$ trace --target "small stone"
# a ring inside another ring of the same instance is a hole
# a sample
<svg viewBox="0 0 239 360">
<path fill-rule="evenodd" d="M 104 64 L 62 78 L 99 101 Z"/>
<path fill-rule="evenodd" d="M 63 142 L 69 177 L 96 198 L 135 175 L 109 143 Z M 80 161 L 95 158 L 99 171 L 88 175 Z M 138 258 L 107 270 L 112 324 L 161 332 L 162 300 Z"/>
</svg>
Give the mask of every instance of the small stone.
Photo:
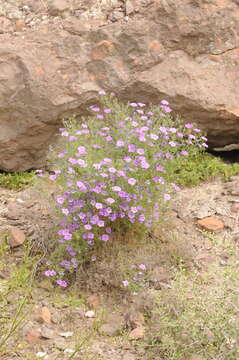
<svg viewBox="0 0 239 360">
<path fill-rule="evenodd" d="M 54 341 L 53 339 L 55 347 L 60 350 L 65 350 L 66 346 L 67 346 L 65 338 L 61 337 L 56 337 L 55 339 L 54 337 Z"/>
<path fill-rule="evenodd" d="M 99 330 L 102 334 L 110 336 L 115 336 L 119 335 L 123 328 L 123 326 L 122 321 L 115 321 L 113 322 L 109 322 L 105 324 L 102 325 Z"/>
<path fill-rule="evenodd" d="M 236 203 L 232 205 L 230 209 L 231 211 L 231 212 L 235 213 L 239 212 L 239 203 Z"/>
<path fill-rule="evenodd" d="M 130 353 L 126 353 L 126 355 L 125 353 L 122 359 L 123 360 L 135 360 L 136 359 L 134 354 Z"/>
<path fill-rule="evenodd" d="M 93 311 L 88 311 L 85 313 L 85 317 L 90 318 L 96 317 L 95 316 L 95 312 Z"/>
<path fill-rule="evenodd" d="M 87 302 L 90 307 L 94 309 L 98 308 L 100 304 L 100 300 L 98 296 L 94 295 L 92 295 L 87 298 Z"/>
<path fill-rule="evenodd" d="M 25 242 L 26 238 L 26 237 L 23 231 L 17 228 L 10 228 L 9 230 L 9 234 L 8 239 L 10 247 L 13 248 L 17 247 L 21 245 Z"/>
<path fill-rule="evenodd" d="M 43 306 L 40 310 L 37 316 L 37 320 L 39 323 L 43 323 L 50 324 L 51 322 L 51 314 L 49 310 L 46 306 Z"/>
<path fill-rule="evenodd" d="M 40 358 L 45 358 L 46 360 L 47 356 L 47 353 L 45 352 L 41 352 L 41 351 L 37 353 L 36 352 L 36 356 Z"/>
<path fill-rule="evenodd" d="M 125 318 L 125 322 L 127 327 L 133 329 L 140 327 L 142 327 L 144 323 L 144 318 L 143 314 L 138 311 L 134 309 L 131 309 L 127 314 L 126 312 Z"/>
<path fill-rule="evenodd" d="M 209 231 L 213 231 L 213 232 L 221 230 L 224 228 L 224 222 L 221 220 L 215 217 L 211 216 L 207 217 L 206 217 L 197 221 L 197 225 L 205 230 Z"/>
<path fill-rule="evenodd" d="M 67 331 L 69 332 L 62 332 L 58 334 L 61 336 L 67 338 L 73 336 L 73 332 L 71 331 Z"/>
<path fill-rule="evenodd" d="M 22 31 L 24 29 L 25 25 L 26 25 L 24 20 L 23 19 L 19 19 L 15 21 L 15 31 Z M 23 201 L 19 201 L 22 199 L 17 199 L 17 201 L 21 203 Z"/>
<path fill-rule="evenodd" d="M 66 0 L 50 0 L 49 5 L 49 11 L 50 15 L 57 16 L 68 10 L 69 10 L 69 2 Z"/>
<path fill-rule="evenodd" d="M 133 4 L 131 0 L 126 0 L 126 5 L 125 3 L 126 9 L 126 14 L 128 15 L 132 14 L 135 10 L 135 6 Z"/>
<path fill-rule="evenodd" d="M 132 340 L 136 340 L 143 339 L 144 337 L 144 327 L 140 326 L 141 327 L 138 327 L 132 330 L 129 334 L 129 339 Z"/>
<path fill-rule="evenodd" d="M 51 329 L 45 326 L 42 326 L 41 329 L 41 337 L 45 339 L 53 339 L 55 336 L 55 332 Z"/>
<path fill-rule="evenodd" d="M 40 340 L 41 335 L 39 331 L 34 329 L 30 329 L 32 330 L 29 330 L 26 336 L 26 341 L 30 344 L 34 344 L 39 342 Z"/>
<path fill-rule="evenodd" d="M 64 353 L 68 354 L 72 354 L 76 351 L 70 348 L 66 348 L 64 351 Z"/>
</svg>

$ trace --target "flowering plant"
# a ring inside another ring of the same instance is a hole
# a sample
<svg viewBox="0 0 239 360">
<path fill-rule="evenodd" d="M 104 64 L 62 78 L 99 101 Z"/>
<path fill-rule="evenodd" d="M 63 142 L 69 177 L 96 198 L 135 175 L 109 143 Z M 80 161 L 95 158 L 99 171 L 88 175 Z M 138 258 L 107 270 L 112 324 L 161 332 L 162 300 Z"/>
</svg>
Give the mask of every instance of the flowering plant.
<svg viewBox="0 0 239 360">
<path fill-rule="evenodd" d="M 83 257 L 90 253 L 90 249 L 114 238 L 116 233 L 125 233 L 136 226 L 144 235 L 165 212 L 172 194 L 180 189 L 176 184 L 165 182 L 166 164 L 177 157 L 185 157 L 190 153 L 195 153 L 206 147 L 206 138 L 200 134 L 200 130 L 196 128 L 191 124 L 185 124 L 178 119 L 174 120 L 170 114 L 172 110 L 166 100 L 161 101 L 161 105 L 148 107 L 143 103 L 137 103 L 121 104 L 114 95 L 107 96 L 102 90 L 100 96 L 100 106 L 90 106 L 91 115 L 81 123 L 73 119 L 64 123 L 65 127 L 60 129 L 64 147 L 55 157 L 55 168 L 54 173 L 50 175 L 50 180 L 55 181 L 62 186 L 62 192 L 56 199 L 56 207 L 59 220 L 58 240 L 60 247 L 64 249 L 67 258 L 60 262 L 55 270 L 49 269 L 45 271 L 45 276 L 53 276 L 60 287 L 67 287 L 67 282 L 63 279 L 67 272 L 74 271 Z"/>
</svg>

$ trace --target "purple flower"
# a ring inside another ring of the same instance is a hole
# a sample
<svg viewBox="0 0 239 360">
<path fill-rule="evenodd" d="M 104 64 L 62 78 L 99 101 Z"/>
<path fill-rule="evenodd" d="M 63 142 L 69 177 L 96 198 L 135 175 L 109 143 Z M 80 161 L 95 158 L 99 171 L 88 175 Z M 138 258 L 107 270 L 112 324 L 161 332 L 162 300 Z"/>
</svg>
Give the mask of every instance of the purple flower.
<svg viewBox="0 0 239 360">
<path fill-rule="evenodd" d="M 138 106 L 137 103 L 133 103 L 135 102 L 129 104 L 131 105 L 129 106 L 133 107 L 137 107 Z"/>
<path fill-rule="evenodd" d="M 119 147 L 123 147 L 125 145 L 124 141 L 120 140 L 119 139 L 116 143 L 116 146 Z"/>
<path fill-rule="evenodd" d="M 187 123 L 186 125 L 185 123 L 185 128 L 189 129 L 193 127 L 193 124 L 189 123 Z"/>
<path fill-rule="evenodd" d="M 123 159 L 125 162 L 130 163 L 132 160 L 133 159 L 129 156 L 125 156 Z"/>
<path fill-rule="evenodd" d="M 112 204 L 116 201 L 112 198 L 107 198 L 106 201 L 110 204 Z"/>
<path fill-rule="evenodd" d="M 100 108 L 99 107 L 91 106 L 90 109 L 95 112 L 99 112 L 100 110 Z"/>
<path fill-rule="evenodd" d="M 63 197 L 58 197 L 57 200 L 56 200 L 58 204 L 63 204 L 65 200 L 65 198 Z"/>
<path fill-rule="evenodd" d="M 46 270 L 44 273 L 44 275 L 48 277 L 53 276 L 57 275 L 55 274 L 57 273 L 53 270 Z"/>
<path fill-rule="evenodd" d="M 128 147 L 128 152 L 135 152 L 136 150 L 136 145 L 132 144 L 129 144 Z"/>
<path fill-rule="evenodd" d="M 104 112 L 107 113 L 107 114 L 112 112 L 112 110 L 108 108 L 104 109 Z"/>
<path fill-rule="evenodd" d="M 156 166 L 156 170 L 159 171 L 160 171 L 164 172 L 165 171 L 164 167 L 159 164 Z"/>
<path fill-rule="evenodd" d="M 67 131 L 63 131 L 61 134 L 61 136 L 65 136 L 65 137 L 69 136 L 69 133 Z"/>
<path fill-rule="evenodd" d="M 97 224 L 99 227 L 104 227 L 105 223 L 103 220 L 99 220 Z"/>
<path fill-rule="evenodd" d="M 125 281 L 122 281 L 123 286 L 126 287 L 130 284 L 129 283 L 127 280 L 123 280 Z"/>
<path fill-rule="evenodd" d="M 141 166 L 143 169 L 147 169 L 150 167 L 150 163 L 149 165 L 146 161 L 142 161 Z"/>
<path fill-rule="evenodd" d="M 82 192 L 87 190 L 87 188 L 83 182 L 79 181 L 77 181 L 77 186 L 80 191 L 82 191 Z"/>
<path fill-rule="evenodd" d="M 62 212 L 64 215 L 68 215 L 69 214 L 69 210 L 66 208 L 64 208 L 63 207 Z"/>
<path fill-rule="evenodd" d="M 67 282 L 61 279 L 57 279 L 59 280 L 56 280 L 56 283 L 60 286 L 64 288 L 67 287 L 68 283 L 67 285 Z"/>
<path fill-rule="evenodd" d="M 56 174 L 53 174 L 49 176 L 49 179 L 53 181 L 56 180 L 57 176 Z"/>
<path fill-rule="evenodd" d="M 181 151 L 180 154 L 186 156 L 188 155 L 188 152 L 186 151 Z"/>
<path fill-rule="evenodd" d="M 86 235 L 88 239 L 94 239 L 94 233 L 92 232 L 88 232 L 84 234 L 88 234 Z"/>
<path fill-rule="evenodd" d="M 72 164 L 77 164 L 77 159 L 73 158 L 69 158 L 68 161 L 69 162 Z"/>
<path fill-rule="evenodd" d="M 169 105 L 169 102 L 167 100 L 163 100 L 160 102 L 164 105 Z"/>
<path fill-rule="evenodd" d="M 163 194 L 164 201 L 165 200 L 170 200 L 171 198 L 172 197 L 168 194 Z"/>
<path fill-rule="evenodd" d="M 137 151 L 138 154 L 143 155 L 145 152 L 143 148 L 138 148 Z"/>
<path fill-rule="evenodd" d="M 94 217 L 93 215 L 90 221 L 90 223 L 94 225 L 98 223 L 99 219 L 99 216 L 98 215 L 94 215 Z"/>
<path fill-rule="evenodd" d="M 112 229 L 110 227 L 106 227 L 105 230 L 108 234 L 112 233 Z"/>
<path fill-rule="evenodd" d="M 146 268 L 145 264 L 140 264 L 139 267 L 140 269 L 145 271 L 146 269 Z"/>
<path fill-rule="evenodd" d="M 179 187 L 175 184 L 173 183 L 171 184 L 175 191 L 177 191 L 181 190 L 180 187 Z"/>
<path fill-rule="evenodd" d="M 110 167 L 109 169 L 108 167 L 108 171 L 111 173 L 115 173 L 117 171 L 114 167 Z"/>
<path fill-rule="evenodd" d="M 78 159 L 77 162 L 80 166 L 81 167 L 87 167 L 87 163 L 83 160 L 82 159 Z"/>
<path fill-rule="evenodd" d="M 142 110 L 137 109 L 136 112 L 140 114 L 144 114 L 144 111 Z"/>
<path fill-rule="evenodd" d="M 101 240 L 107 242 L 109 239 L 109 235 L 108 234 L 104 234 L 102 235 L 101 236 Z"/>
<path fill-rule="evenodd" d="M 126 175 L 124 171 L 121 170 L 117 172 L 118 176 L 120 176 L 125 177 Z"/>
<path fill-rule="evenodd" d="M 97 93 L 100 95 L 106 95 L 106 92 L 103 90 L 101 90 Z"/>
<path fill-rule="evenodd" d="M 135 121 L 132 121 L 131 124 L 133 127 L 137 127 L 138 125 L 139 124 Z"/>
<path fill-rule="evenodd" d="M 112 190 L 117 192 L 121 191 L 121 188 L 118 186 L 114 186 L 113 185 Z"/>
<path fill-rule="evenodd" d="M 102 209 L 103 208 L 103 204 L 101 203 L 96 203 L 95 206 L 97 209 Z"/>
<path fill-rule="evenodd" d="M 184 136 L 183 133 L 179 132 L 178 131 L 177 136 L 182 138 Z"/>
<path fill-rule="evenodd" d="M 97 114 L 97 118 L 101 120 L 105 119 L 104 118 L 104 115 L 100 114 Z M 103 136 L 103 135 L 102 134 L 102 136 Z"/>
<path fill-rule="evenodd" d="M 129 184 L 133 186 L 134 185 L 135 185 L 137 181 L 135 181 L 137 180 L 133 178 L 129 178 L 128 181 Z"/>
<path fill-rule="evenodd" d="M 138 218 L 139 222 L 142 223 L 146 220 L 144 219 L 146 219 L 144 214 L 140 214 Z"/>
<path fill-rule="evenodd" d="M 158 135 L 151 133 L 150 136 L 151 139 L 156 140 L 159 138 Z"/>
</svg>

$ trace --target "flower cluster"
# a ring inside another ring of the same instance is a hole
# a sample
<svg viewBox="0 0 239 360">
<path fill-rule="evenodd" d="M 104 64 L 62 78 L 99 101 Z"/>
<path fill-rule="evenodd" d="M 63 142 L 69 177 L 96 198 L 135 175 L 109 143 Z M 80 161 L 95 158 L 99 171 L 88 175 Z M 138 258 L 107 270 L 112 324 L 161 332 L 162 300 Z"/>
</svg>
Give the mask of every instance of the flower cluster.
<svg viewBox="0 0 239 360">
<path fill-rule="evenodd" d="M 65 127 L 60 129 L 64 149 L 57 153 L 55 157 L 55 169 L 49 179 L 60 184 L 63 190 L 56 199 L 56 205 L 59 221 L 58 240 L 66 255 L 64 260 L 60 261 L 57 268 L 45 270 L 45 275 L 53 277 L 58 285 L 66 288 L 67 282 L 63 279 L 67 273 L 76 269 L 83 256 L 93 247 L 110 240 L 116 232 L 124 232 L 136 225 L 144 232 L 151 228 L 155 222 L 162 216 L 173 193 L 177 192 L 179 188 L 175 183 L 169 184 L 165 180 L 166 164 L 177 157 L 185 157 L 206 147 L 206 139 L 193 124 L 184 124 L 179 119 L 173 120 L 170 114 L 172 110 L 166 100 L 161 101 L 160 106 L 151 106 L 149 110 L 144 103 L 137 103 L 133 102 L 126 105 L 120 104 L 114 96 L 108 96 L 101 90 L 100 95 L 101 106 L 90 106 L 91 116 L 80 123 L 73 119 L 65 123 Z"/>
</svg>

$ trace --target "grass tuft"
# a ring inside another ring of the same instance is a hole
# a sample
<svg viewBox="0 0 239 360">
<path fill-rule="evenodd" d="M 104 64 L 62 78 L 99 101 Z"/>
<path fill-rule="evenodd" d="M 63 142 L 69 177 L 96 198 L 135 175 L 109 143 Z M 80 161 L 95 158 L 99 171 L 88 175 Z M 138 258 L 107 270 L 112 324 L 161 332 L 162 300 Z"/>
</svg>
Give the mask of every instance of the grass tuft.
<svg viewBox="0 0 239 360">
<path fill-rule="evenodd" d="M 0 173 L 0 187 L 6 188 L 7 189 L 16 191 L 20 191 L 29 186 L 33 184 L 35 179 L 35 174 L 34 170 L 29 172 L 15 173 Z"/>
</svg>

